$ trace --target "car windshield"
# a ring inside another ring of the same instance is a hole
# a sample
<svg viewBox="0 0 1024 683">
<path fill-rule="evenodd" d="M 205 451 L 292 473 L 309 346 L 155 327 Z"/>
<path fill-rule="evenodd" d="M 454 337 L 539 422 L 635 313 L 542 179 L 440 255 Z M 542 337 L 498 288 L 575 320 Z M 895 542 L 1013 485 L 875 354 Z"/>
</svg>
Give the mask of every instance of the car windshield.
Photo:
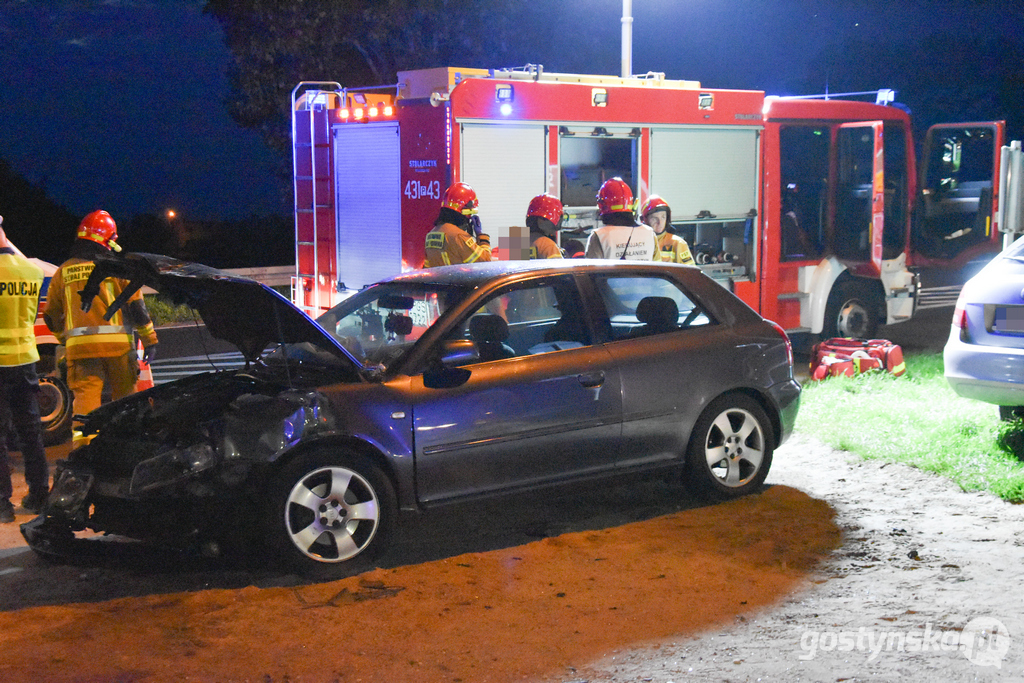
<svg viewBox="0 0 1024 683">
<path fill-rule="evenodd" d="M 367 288 L 339 304 L 317 319 L 318 323 L 358 360 L 365 366 L 376 365 L 389 366 L 414 344 L 426 330 L 438 320 L 445 311 L 462 301 L 469 291 L 464 287 L 425 283 L 390 282 Z"/>
</svg>

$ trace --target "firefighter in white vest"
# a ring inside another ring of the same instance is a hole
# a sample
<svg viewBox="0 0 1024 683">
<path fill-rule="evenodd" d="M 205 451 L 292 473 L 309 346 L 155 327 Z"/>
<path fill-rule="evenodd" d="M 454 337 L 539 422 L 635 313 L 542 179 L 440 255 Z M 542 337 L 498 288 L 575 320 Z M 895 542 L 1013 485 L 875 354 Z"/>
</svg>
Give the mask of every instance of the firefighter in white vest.
<svg viewBox="0 0 1024 683">
<path fill-rule="evenodd" d="M 643 205 L 641 211 L 641 218 L 642 222 L 652 228 L 657 236 L 662 262 L 675 263 L 694 265 L 695 263 L 686 240 L 668 230 L 671 223 L 671 209 L 667 202 L 658 195 L 651 195 Z"/>
<path fill-rule="evenodd" d="M 428 267 L 491 261 L 490 237 L 482 231 L 477 213 L 479 203 L 475 191 L 467 183 L 457 182 L 445 190 L 438 217 L 433 228 L 427 235 L 425 241 L 425 258 L 424 267 Z"/>
<path fill-rule="evenodd" d="M 45 502 L 49 486 L 49 473 L 41 436 L 42 432 L 38 401 L 39 386 L 35 366 L 39 358 L 34 330 L 40 292 L 44 278 L 42 270 L 26 259 L 10 245 L 2 228 L 0 228 L 0 523 L 11 523 L 15 521 L 14 509 L 10 498 L 14 494 L 7 452 L 8 432 L 12 427 L 19 440 L 24 464 L 24 474 L 29 490 L 21 502 L 23 508 L 32 514 L 40 512 Z"/>
<path fill-rule="evenodd" d="M 95 256 L 112 250 L 118 252 L 116 223 L 106 211 L 95 211 L 86 216 L 79 226 L 70 258 L 62 264 L 51 280 L 45 317 L 47 326 L 65 343 L 68 369 L 68 384 L 74 395 L 73 414 L 84 415 L 100 406 L 105 384 L 109 385 L 111 398 L 115 400 L 133 393 L 138 375 L 138 361 L 132 339 L 131 328 L 138 333 L 144 347 L 144 361 L 152 360 L 158 339 L 140 290 L 136 291 L 127 303 L 108 320 L 103 320 L 108 308 L 129 283 L 123 280 L 108 277 L 101 285 L 100 292 L 87 312 L 82 310 L 80 293 L 93 269 Z M 85 442 L 77 431 L 74 436 L 77 446 Z"/>
<path fill-rule="evenodd" d="M 621 178 L 617 177 L 604 181 L 597 195 L 598 210 L 603 226 L 594 230 L 588 238 L 585 257 L 622 260 L 661 261 L 655 234 L 650 227 L 637 223 L 634 213 L 635 203 L 631 189 Z"/>
</svg>

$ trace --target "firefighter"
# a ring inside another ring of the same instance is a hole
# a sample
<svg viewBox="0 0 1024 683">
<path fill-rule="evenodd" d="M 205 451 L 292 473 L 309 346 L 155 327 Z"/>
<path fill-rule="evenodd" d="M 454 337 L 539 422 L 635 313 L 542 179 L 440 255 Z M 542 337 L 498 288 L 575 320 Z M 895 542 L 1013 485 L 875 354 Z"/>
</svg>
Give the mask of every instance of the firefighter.
<svg viewBox="0 0 1024 683">
<path fill-rule="evenodd" d="M 39 386 L 35 366 L 39 356 L 36 344 L 35 329 L 39 297 L 45 275 L 40 268 L 26 259 L 11 246 L 0 226 L 0 523 L 11 523 L 15 521 L 14 509 L 10 499 L 14 491 L 8 459 L 8 432 L 12 427 L 20 442 L 28 493 L 21 501 L 22 508 L 33 514 L 40 512 L 45 502 L 49 486 L 49 474 L 43 443 L 38 398 Z"/>
<path fill-rule="evenodd" d="M 111 277 L 103 281 L 100 291 L 88 312 L 83 311 L 80 292 L 93 269 L 95 256 L 111 251 L 118 252 L 116 224 L 108 212 L 100 210 L 87 214 L 78 228 L 70 258 L 62 264 L 52 278 L 48 292 L 48 305 L 44 316 L 47 327 L 65 343 L 69 386 L 74 395 L 73 404 L 74 414 L 85 415 L 100 406 L 105 383 L 110 388 L 111 399 L 116 399 L 134 393 L 138 372 L 138 364 L 129 327 L 137 332 L 145 349 L 143 361 L 151 362 L 158 339 L 140 290 L 132 294 L 124 306 L 107 321 L 104 316 L 108 308 L 129 283 L 123 280 Z M 74 436 L 76 446 L 86 441 L 77 431 Z"/>
<path fill-rule="evenodd" d="M 544 259 L 563 258 L 562 252 L 555 240 L 563 215 L 563 205 L 559 199 L 549 194 L 542 194 L 533 198 L 529 204 L 526 216 L 526 222 L 529 232 L 530 246 L 529 259 Z"/>
<path fill-rule="evenodd" d="M 671 210 L 666 201 L 657 195 L 651 195 L 643 205 L 641 211 L 641 221 L 653 229 L 657 237 L 662 261 L 672 263 L 694 265 L 695 263 L 687 243 L 682 237 L 672 233 L 667 229 L 671 224 Z"/>
<path fill-rule="evenodd" d="M 482 231 L 477 213 L 479 203 L 475 191 L 467 183 L 457 182 L 447 188 L 443 196 L 441 207 L 433 229 L 427 234 L 425 242 L 425 258 L 424 267 L 431 267 L 467 263 L 491 261 L 490 237 Z"/>
<path fill-rule="evenodd" d="M 625 260 L 661 261 L 656 235 L 650 227 L 637 223 L 634 215 L 635 203 L 631 189 L 621 178 L 615 177 L 604 182 L 597 195 L 597 202 L 600 218 L 604 225 L 594 230 L 588 238 L 585 257 Z"/>
</svg>

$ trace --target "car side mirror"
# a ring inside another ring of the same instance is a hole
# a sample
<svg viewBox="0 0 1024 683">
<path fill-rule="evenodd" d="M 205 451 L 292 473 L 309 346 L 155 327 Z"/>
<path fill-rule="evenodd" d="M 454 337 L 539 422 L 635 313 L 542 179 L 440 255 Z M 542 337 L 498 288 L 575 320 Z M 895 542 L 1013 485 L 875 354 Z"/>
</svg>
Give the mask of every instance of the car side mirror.
<svg viewBox="0 0 1024 683">
<path fill-rule="evenodd" d="M 440 365 L 447 368 L 454 368 L 479 361 L 479 352 L 472 340 L 466 339 L 451 339 L 444 341 L 441 345 L 440 353 L 438 359 Z"/>
<path fill-rule="evenodd" d="M 453 388 L 464 384 L 469 378 L 472 372 L 459 366 L 479 361 L 479 353 L 471 340 L 465 339 L 452 339 L 444 341 L 441 345 L 439 354 L 423 374 L 425 387 L 435 389 Z"/>
</svg>

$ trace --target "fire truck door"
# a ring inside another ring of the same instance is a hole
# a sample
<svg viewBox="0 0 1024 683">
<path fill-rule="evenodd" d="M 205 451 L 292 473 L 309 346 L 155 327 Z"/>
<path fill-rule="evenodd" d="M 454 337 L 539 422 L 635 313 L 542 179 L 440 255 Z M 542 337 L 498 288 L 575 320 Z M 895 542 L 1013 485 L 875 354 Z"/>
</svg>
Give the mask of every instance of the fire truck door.
<svg viewBox="0 0 1024 683">
<path fill-rule="evenodd" d="M 883 253 L 883 237 L 885 226 L 885 188 L 883 123 L 879 121 L 842 124 L 839 129 L 837 140 L 837 168 L 836 207 L 833 245 L 837 258 L 858 275 L 876 277 L 880 276 Z"/>
<path fill-rule="evenodd" d="M 462 127 L 462 165 L 461 180 L 472 185 L 480 200 L 479 215 L 485 232 L 489 234 L 495 258 L 506 260 L 510 257 L 508 246 L 510 237 L 508 227 L 525 225 L 525 213 L 531 199 L 546 190 L 545 126 L 537 124 L 532 125 L 473 123 L 464 123 Z"/>
<path fill-rule="evenodd" d="M 921 162 L 919 208 L 911 231 L 911 248 L 914 255 L 932 262 L 963 263 L 985 251 L 998 251 L 1000 241 L 992 223 L 998 200 L 995 180 L 999 172 L 1001 147 L 1004 143 L 1004 121 L 962 124 L 943 124 L 932 126 L 927 132 Z"/>
<path fill-rule="evenodd" d="M 399 124 L 391 122 L 334 127 L 335 200 L 337 281 L 354 290 L 401 272 L 402 267 L 401 200 L 399 141 Z"/>
</svg>

